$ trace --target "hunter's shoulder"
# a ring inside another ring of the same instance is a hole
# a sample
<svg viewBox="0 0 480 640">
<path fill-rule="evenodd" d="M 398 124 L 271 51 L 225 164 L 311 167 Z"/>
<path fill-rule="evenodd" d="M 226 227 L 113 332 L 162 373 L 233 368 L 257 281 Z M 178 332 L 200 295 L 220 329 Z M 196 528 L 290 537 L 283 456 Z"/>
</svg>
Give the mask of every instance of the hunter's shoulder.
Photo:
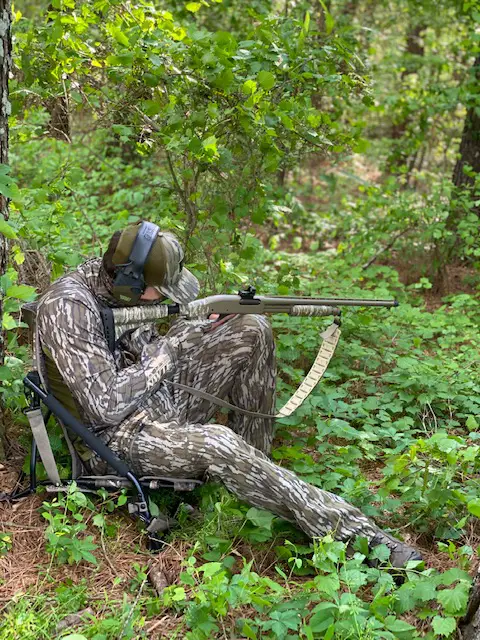
<svg viewBox="0 0 480 640">
<path fill-rule="evenodd" d="M 76 309 L 83 310 L 89 310 L 95 314 L 99 313 L 98 302 L 85 277 L 85 272 L 91 271 L 95 269 L 97 260 L 91 260 L 81 265 L 74 271 L 65 275 L 53 282 L 40 299 L 38 305 L 38 314 L 42 315 L 62 312 L 67 313 Z"/>
</svg>

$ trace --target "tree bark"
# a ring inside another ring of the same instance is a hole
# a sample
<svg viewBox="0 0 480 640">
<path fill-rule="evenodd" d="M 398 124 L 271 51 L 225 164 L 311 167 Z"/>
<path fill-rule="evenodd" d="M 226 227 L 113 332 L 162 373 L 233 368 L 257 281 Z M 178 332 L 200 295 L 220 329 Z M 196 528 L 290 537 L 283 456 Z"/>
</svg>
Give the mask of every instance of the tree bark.
<svg viewBox="0 0 480 640">
<path fill-rule="evenodd" d="M 68 96 L 66 89 L 64 89 L 65 93 L 46 100 L 46 108 L 50 115 L 49 130 L 49 135 L 54 138 L 71 143 L 71 137 L 69 111 Z M 49 15 L 46 23 L 51 23 L 53 20 L 50 14 L 56 10 L 53 4 L 49 4 L 47 11 Z"/>
<path fill-rule="evenodd" d="M 11 109 L 8 92 L 8 80 L 11 67 L 11 0 L 0 0 L 0 164 L 8 164 L 8 147 L 9 139 L 8 118 Z M 6 238 L 0 233 L 0 277 L 5 273 L 7 263 L 8 243 Z M 1 321 L 3 317 L 3 295 L 0 291 L 0 366 L 3 365 L 5 353 L 5 342 L 3 332 L 1 328 Z M 8 221 L 8 200 L 0 194 L 0 215 Z M 0 458 L 4 458 L 4 421 L 0 416 Z M 3 410 L 0 405 L 0 412 Z"/>
<path fill-rule="evenodd" d="M 472 167 L 474 172 L 480 173 L 480 104 L 470 106 L 467 112 L 459 151 L 460 156 L 457 161 L 454 168 L 452 180 L 454 185 L 458 187 L 472 187 L 474 184 L 474 177 L 466 175 L 463 170 L 464 166 L 468 165 Z M 475 60 L 472 70 L 477 90 L 480 82 L 480 53 Z"/>
<path fill-rule="evenodd" d="M 71 143 L 71 135 L 69 114 L 68 101 L 66 96 L 58 96 L 47 101 L 47 107 L 49 114 L 50 112 L 49 133 L 51 137 Z"/>
<path fill-rule="evenodd" d="M 410 27 L 406 37 L 406 47 L 405 52 L 409 57 L 413 56 L 424 57 L 424 46 L 420 34 L 427 28 L 423 23 Z M 402 148 L 401 150 L 398 144 L 394 146 L 396 147 L 387 162 L 388 172 L 397 173 L 400 166 L 407 163 L 410 155 L 409 151 Z M 408 126 L 412 119 L 411 115 L 407 114 L 406 117 L 392 125 L 390 137 L 394 140 L 401 140 L 405 136 Z M 401 73 L 401 80 L 402 84 L 408 76 L 416 72 L 416 64 L 412 69 L 411 59 L 409 58 L 405 67 Z M 411 163 L 408 173 L 410 173 L 414 163 Z"/>
<path fill-rule="evenodd" d="M 452 177 L 453 185 L 460 189 L 473 189 L 475 182 L 475 175 L 467 175 L 464 171 L 464 167 L 468 165 L 476 174 L 480 174 L 480 101 L 477 95 L 468 107 L 465 119 L 461 142 L 459 149 L 459 157 L 455 165 Z M 465 213 L 465 209 L 452 204 L 446 223 L 446 227 L 452 234 L 450 239 L 441 247 L 437 245 L 435 252 L 437 256 L 436 261 L 437 265 L 434 277 L 434 290 L 441 294 L 446 288 L 446 265 L 450 263 L 455 256 L 459 254 L 462 248 L 457 229 L 460 221 Z M 473 93 L 479 93 L 480 73 L 480 54 L 478 54 L 473 64 L 471 85 Z M 476 205 L 471 210 L 480 216 L 480 206 Z M 478 622 L 480 625 L 480 613 Z"/>
<path fill-rule="evenodd" d="M 462 640 L 480 640 L 480 571 L 478 571 L 474 579 L 466 614 L 462 620 L 460 620 L 459 628 L 461 632 L 461 636 Z"/>
</svg>

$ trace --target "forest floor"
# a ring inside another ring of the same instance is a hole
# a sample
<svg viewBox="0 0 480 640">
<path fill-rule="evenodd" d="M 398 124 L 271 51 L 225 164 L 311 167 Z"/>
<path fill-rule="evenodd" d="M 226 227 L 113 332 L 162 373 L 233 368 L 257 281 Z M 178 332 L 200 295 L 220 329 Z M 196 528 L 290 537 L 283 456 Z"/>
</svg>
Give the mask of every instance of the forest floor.
<svg viewBox="0 0 480 640">
<path fill-rule="evenodd" d="M 82 612 L 87 616 L 101 617 L 128 603 L 135 603 L 143 592 L 153 594 L 152 585 L 147 582 L 147 576 L 156 575 L 154 582 L 160 591 L 164 586 L 177 583 L 187 557 L 191 554 L 194 540 L 188 541 L 174 536 L 161 553 L 156 555 L 148 551 L 143 533 L 126 513 L 117 511 L 108 517 L 116 524 L 114 536 L 105 536 L 93 523 L 94 511 L 89 512 L 83 521 L 86 526 L 85 535 L 91 535 L 97 547 L 96 555 L 97 563 L 61 564 L 52 561 L 52 555 L 46 551 L 45 540 L 48 523 L 42 515 L 43 500 L 52 500 L 54 493 L 26 497 L 16 503 L 0 502 L 0 519 L 2 532 L 13 537 L 8 553 L 0 554 L 0 613 L 23 597 L 44 603 L 51 599 L 51 611 L 60 637 L 68 625 L 73 628 L 80 624 Z M 239 540 L 230 548 L 230 554 L 253 560 L 253 568 L 259 575 L 275 577 L 274 565 L 277 561 L 271 550 L 281 541 L 274 539 L 266 544 L 258 545 Z M 427 535 L 417 536 L 414 526 L 403 528 L 402 534 L 407 542 L 418 546 L 425 559 L 426 566 L 442 571 L 457 566 L 457 560 L 440 551 Z M 157 612 L 145 613 L 143 631 L 148 639 L 175 637 L 175 630 L 181 620 L 181 614 L 163 608 Z M 13 489 L 23 460 L 24 451 L 14 440 L 7 460 L 0 465 L 0 486 L 7 491 Z M 76 595 L 82 594 L 78 617 L 63 613 L 57 602 L 56 590 L 61 584 L 69 585 Z M 448 270 L 449 293 L 465 292 L 464 277 L 466 273 L 464 267 L 454 267 Z M 461 542 L 475 549 L 480 546 L 480 529 L 479 520 L 469 524 Z M 377 465 L 365 461 L 362 470 L 372 487 L 377 484 L 381 474 Z M 441 295 L 427 292 L 425 296 L 426 309 L 431 312 L 441 306 Z M 422 629 L 425 623 L 408 615 L 405 619 Z M 471 563 L 471 571 L 476 572 L 480 561 L 477 556 Z M 402 274 L 403 265 L 400 260 L 394 266 L 399 269 L 401 280 L 409 276 Z M 291 579 L 298 584 L 303 580 L 299 575 Z M 18 426 L 9 431 L 17 432 Z"/>
<path fill-rule="evenodd" d="M 157 594 L 169 585 L 185 585 L 182 578 L 188 558 L 209 559 L 213 552 L 196 546 L 197 540 L 229 538 L 228 555 L 233 557 L 232 574 L 240 573 L 245 563 L 251 562 L 251 570 L 265 579 L 279 580 L 280 570 L 286 572 L 287 596 L 293 601 L 312 577 L 307 571 L 304 575 L 278 556 L 277 549 L 285 546 L 285 535 L 271 537 L 265 542 L 252 542 L 237 533 L 244 526 L 237 520 L 229 530 L 230 511 L 217 503 L 218 527 L 211 515 L 190 519 L 166 538 L 165 548 L 158 555 L 148 551 L 145 536 L 123 507 L 107 514 L 104 502 L 97 498 L 93 509 L 80 509 L 74 515 L 85 528 L 81 537 L 91 536 L 95 549 L 95 562 L 58 563 L 47 547 L 49 523 L 43 514 L 50 512 L 43 502 L 53 503 L 56 493 L 28 496 L 15 503 L 0 502 L 0 616 L 12 616 L 9 635 L 2 636 L 0 618 L 0 640 L 33 640 L 63 636 L 67 629 L 85 632 L 89 624 L 93 629 L 100 619 L 105 626 L 87 636 L 101 640 L 116 638 L 185 638 L 185 617 L 180 608 L 164 606 Z M 469 519 L 450 553 L 438 546 L 432 531 L 419 531 L 407 514 L 398 531 L 406 541 L 419 547 L 428 568 L 443 572 L 466 564 L 459 554 L 460 545 L 476 550 L 480 547 L 480 519 Z M 474 272 L 461 264 L 446 268 L 442 291 L 424 290 L 415 292 L 423 300 L 413 309 L 422 308 L 431 318 L 444 303 L 445 296 L 475 293 Z M 318 450 L 317 423 L 296 425 L 291 438 L 277 437 L 273 451 L 296 448 L 311 458 L 312 468 L 327 475 L 331 472 L 325 453 Z M 370 357 L 370 342 L 352 332 L 351 338 L 359 340 L 366 352 L 358 351 L 357 360 L 367 363 L 345 375 L 342 370 L 334 380 L 348 379 L 345 385 L 349 401 L 363 402 L 383 393 L 381 386 L 382 366 L 371 375 L 379 386 L 367 394 L 363 376 Z M 0 463 L 0 487 L 7 492 L 13 489 L 26 452 L 18 442 L 24 441 L 24 426 L 7 415 L 7 431 L 11 443 L 6 462 Z M 375 264 L 387 267 L 398 274 L 398 279 L 406 290 L 423 275 L 423 265 L 414 263 L 394 248 L 379 257 Z M 366 450 L 368 454 L 348 470 L 354 477 L 358 469 L 373 494 L 384 482 L 383 450 Z M 221 638 L 257 637 L 235 633 L 235 619 L 256 615 L 252 603 L 229 608 L 221 618 Z M 317 164 L 312 166 L 309 188 L 302 199 L 307 206 L 321 207 L 316 178 Z M 300 350 L 304 344 L 299 340 L 289 347 L 296 352 L 296 358 L 281 363 L 301 370 L 311 361 Z M 353 168 L 360 180 L 373 181 L 379 177 L 374 166 L 362 164 Z M 442 334 L 432 321 L 432 340 L 426 339 L 420 355 L 435 356 L 437 335 Z M 423 634 L 427 628 L 427 613 L 422 618 L 408 611 L 401 618 L 413 625 Z M 344 437 L 329 436 L 325 439 L 331 447 L 333 456 L 343 454 Z M 414 399 L 406 401 L 400 412 L 404 416 L 414 415 L 420 404 Z M 472 576 L 478 569 L 480 558 L 474 552 L 467 564 Z M 299 454 L 295 452 L 291 456 L 276 461 L 295 469 Z M 410 346 L 398 348 L 395 335 L 389 347 L 403 358 Z M 280 237 L 279 249 L 286 250 L 286 260 L 294 250 L 289 242 Z M 313 233 L 297 250 L 299 254 L 308 249 L 315 237 Z M 291 445 L 298 432 L 307 443 L 310 435 L 313 443 Z M 34 267 L 28 261 L 27 280 L 36 277 Z M 142 635 L 135 635 L 131 628 L 133 615 Z M 95 519 L 100 513 L 109 524 L 100 527 Z M 391 385 L 397 394 L 406 388 L 395 381 Z M 352 365 L 345 348 L 343 368 Z M 50 279 L 41 268 L 41 287 Z M 291 381 L 291 372 L 279 381 L 283 386 Z M 300 535 L 295 548 L 309 543 Z M 452 342 L 451 351 L 454 355 L 461 342 Z M 407 446 L 419 435 L 415 433 L 406 440 Z M 411 640 L 400 632 L 395 638 Z M 268 246 L 268 236 L 266 232 L 261 238 Z M 331 241 L 326 249 L 333 249 L 337 242 Z M 345 269 L 344 283 L 349 280 Z M 419 327 L 413 325 L 413 336 Z"/>
</svg>

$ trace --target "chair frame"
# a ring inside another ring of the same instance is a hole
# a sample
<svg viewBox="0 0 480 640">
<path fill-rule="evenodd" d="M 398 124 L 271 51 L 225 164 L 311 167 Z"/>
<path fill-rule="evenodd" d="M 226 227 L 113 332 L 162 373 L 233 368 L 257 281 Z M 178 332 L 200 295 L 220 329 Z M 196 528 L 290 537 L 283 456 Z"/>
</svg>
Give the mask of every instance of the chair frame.
<svg viewBox="0 0 480 640">
<path fill-rule="evenodd" d="M 28 418 L 28 411 L 39 410 L 43 404 L 47 409 L 44 418 L 45 426 L 53 414 L 62 427 L 72 458 L 72 477 L 60 484 L 53 482 L 51 478 L 47 481 L 38 482 L 36 472 L 39 448 L 33 433 L 30 454 L 30 481 L 29 488 L 23 491 L 12 492 L 7 498 L 14 500 L 35 492 L 38 486 L 45 485 L 48 492 L 65 492 L 74 480 L 82 491 L 93 492 L 99 488 L 114 490 L 125 488 L 133 488 L 137 498 L 129 502 L 128 507 L 130 514 L 136 516 L 142 523 L 148 535 L 150 548 L 156 550 L 163 546 L 158 534 L 169 530 L 175 521 L 162 513 L 153 518 L 148 505 L 148 491 L 166 487 L 175 491 L 190 491 L 204 483 L 198 479 L 149 476 L 137 477 L 126 463 L 117 456 L 103 441 L 76 418 L 49 392 L 44 389 L 38 371 L 32 370 L 23 380 L 28 406 L 24 411 Z M 82 473 L 80 464 L 68 435 L 66 427 L 78 435 L 87 446 L 101 457 L 119 475 L 86 475 Z"/>
</svg>

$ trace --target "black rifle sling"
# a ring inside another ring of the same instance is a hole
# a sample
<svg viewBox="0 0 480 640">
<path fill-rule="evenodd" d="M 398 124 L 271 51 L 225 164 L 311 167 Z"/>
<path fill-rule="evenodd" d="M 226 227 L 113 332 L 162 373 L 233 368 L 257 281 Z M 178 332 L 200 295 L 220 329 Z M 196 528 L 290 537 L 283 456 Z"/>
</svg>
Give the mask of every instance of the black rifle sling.
<svg viewBox="0 0 480 640">
<path fill-rule="evenodd" d="M 104 330 L 105 337 L 107 341 L 108 347 L 111 353 L 113 354 L 115 350 L 116 339 L 115 336 L 115 324 L 112 309 L 103 305 L 100 309 L 100 312 Z"/>
</svg>

